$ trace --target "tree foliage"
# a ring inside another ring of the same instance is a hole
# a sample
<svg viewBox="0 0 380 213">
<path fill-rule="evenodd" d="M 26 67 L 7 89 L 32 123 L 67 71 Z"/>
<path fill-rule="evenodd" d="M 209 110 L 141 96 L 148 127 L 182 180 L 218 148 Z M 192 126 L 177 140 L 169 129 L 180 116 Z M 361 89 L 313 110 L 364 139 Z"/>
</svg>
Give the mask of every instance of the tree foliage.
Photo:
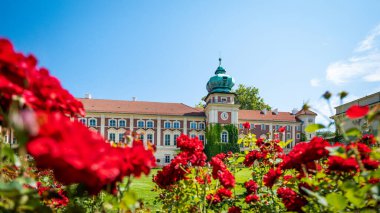
<svg viewBox="0 0 380 213">
<path fill-rule="evenodd" d="M 240 109 L 253 110 L 265 110 L 263 109 L 271 110 L 270 106 L 264 102 L 264 99 L 259 96 L 259 89 L 255 87 L 248 87 L 241 84 L 239 84 L 237 89 L 235 92 L 237 96 L 238 103 L 240 104 Z"/>
</svg>

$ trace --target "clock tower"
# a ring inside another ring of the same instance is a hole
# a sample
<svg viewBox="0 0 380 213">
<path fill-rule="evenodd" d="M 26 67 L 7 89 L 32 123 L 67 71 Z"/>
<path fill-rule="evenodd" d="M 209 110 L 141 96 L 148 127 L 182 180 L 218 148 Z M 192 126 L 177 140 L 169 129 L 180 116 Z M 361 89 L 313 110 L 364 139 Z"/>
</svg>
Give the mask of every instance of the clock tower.
<svg viewBox="0 0 380 213">
<path fill-rule="evenodd" d="M 238 117 L 239 105 L 235 103 L 236 97 L 236 93 L 232 92 L 232 88 L 234 85 L 234 79 L 230 76 L 226 74 L 226 70 L 221 66 L 221 58 L 219 58 L 219 65 L 213 77 L 211 77 L 207 84 L 208 95 L 203 99 L 206 103 L 205 110 L 207 124 L 213 124 L 217 123 L 222 124 L 238 124 Z"/>
</svg>

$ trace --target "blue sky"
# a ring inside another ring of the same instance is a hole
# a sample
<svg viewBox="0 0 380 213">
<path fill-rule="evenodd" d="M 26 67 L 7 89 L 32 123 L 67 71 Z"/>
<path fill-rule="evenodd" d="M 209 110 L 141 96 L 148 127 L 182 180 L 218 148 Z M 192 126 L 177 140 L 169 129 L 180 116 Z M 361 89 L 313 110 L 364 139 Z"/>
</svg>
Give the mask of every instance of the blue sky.
<svg viewBox="0 0 380 213">
<path fill-rule="evenodd" d="M 336 93 L 342 90 L 348 91 L 352 99 L 373 93 L 380 90 L 380 1 L 284 1 L 206 1 L 202 0 L 166 1 L 150 1 L 58 0 L 54 1 L 10 0 L 1 0 L 0 27 L 0 36 L 11 39 L 18 50 L 28 53 L 34 53 L 42 66 L 46 67 L 61 80 L 63 85 L 78 97 L 83 97 L 85 93 L 91 93 L 94 98 L 117 99 L 130 100 L 134 95 L 138 100 L 168 102 L 180 102 L 193 106 L 207 93 L 205 87 L 208 80 L 213 74 L 218 64 L 218 56 L 222 56 L 227 73 L 233 76 L 238 84 L 259 87 L 261 95 L 269 105 L 282 111 L 290 111 L 293 107 L 300 108 L 304 101 L 308 101 L 322 112 L 329 113 L 320 97 L 326 89 Z M 335 98 L 333 104 L 339 103 Z"/>
</svg>

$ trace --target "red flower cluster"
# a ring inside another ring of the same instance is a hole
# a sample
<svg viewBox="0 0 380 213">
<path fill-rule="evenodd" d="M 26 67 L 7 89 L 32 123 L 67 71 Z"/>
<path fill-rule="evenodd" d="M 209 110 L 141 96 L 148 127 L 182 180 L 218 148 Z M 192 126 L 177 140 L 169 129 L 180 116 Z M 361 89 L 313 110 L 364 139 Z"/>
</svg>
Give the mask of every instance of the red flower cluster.
<svg viewBox="0 0 380 213">
<path fill-rule="evenodd" d="M 240 208 L 236 206 L 233 206 L 228 209 L 228 213 L 241 213 L 241 209 Z"/>
<path fill-rule="evenodd" d="M 294 191 L 292 189 L 286 188 L 279 188 L 278 187 L 277 192 L 278 197 L 282 199 L 282 201 L 287 209 L 288 211 L 303 212 L 302 207 L 306 205 L 307 204 L 307 200 L 303 197 L 299 195 Z"/>
<path fill-rule="evenodd" d="M 284 156 L 283 161 L 280 166 L 283 169 L 290 169 L 294 168 L 295 169 L 300 170 L 302 164 L 306 164 L 315 160 L 318 160 L 323 157 L 328 156 L 329 153 L 326 147 L 330 146 L 330 145 L 327 141 L 320 137 L 315 137 L 309 142 L 303 142 L 299 143 L 292 149 L 288 155 Z"/>
<path fill-rule="evenodd" d="M 369 106 L 367 104 L 366 106 L 352 105 L 346 112 L 346 116 L 351 119 L 355 119 L 363 117 L 368 114 L 369 110 Z"/>
<path fill-rule="evenodd" d="M 256 202 L 260 199 L 259 198 L 256 194 L 249 194 L 251 195 L 247 195 L 245 199 L 245 202 L 249 204 L 255 202 Z"/>
<path fill-rule="evenodd" d="M 275 169 L 271 168 L 268 172 L 268 173 L 264 175 L 263 180 L 265 186 L 272 188 L 272 187 L 276 181 L 282 174 L 282 172 L 280 168 Z"/>
<path fill-rule="evenodd" d="M 235 179 L 231 172 L 228 170 L 226 166 L 220 158 L 216 157 L 212 157 L 210 164 L 213 168 L 212 174 L 214 179 L 218 179 L 220 181 L 221 185 L 225 187 L 226 188 L 233 188 L 235 185 Z"/>
<path fill-rule="evenodd" d="M 58 111 L 71 116 L 78 115 L 84 115 L 84 111 L 82 103 L 74 98 L 69 92 L 62 87 L 58 79 L 50 75 L 47 69 L 37 67 L 37 59 L 32 55 L 26 56 L 15 51 L 11 42 L 5 39 L 0 39 L 0 107 L 4 112 L 8 112 L 13 97 L 16 96 L 23 97 L 27 106 L 37 111 Z"/>
<path fill-rule="evenodd" d="M 244 130 L 245 129 L 250 129 L 250 123 L 248 122 L 247 122 L 243 123 Z"/>
<path fill-rule="evenodd" d="M 258 188 L 258 184 L 254 181 L 252 180 L 248 180 L 250 181 L 245 182 L 245 184 L 244 184 L 248 194 L 255 193 L 256 193 Z"/>
<path fill-rule="evenodd" d="M 267 152 L 263 152 L 255 150 L 253 150 L 249 152 L 245 157 L 245 158 L 244 162 L 243 162 L 245 166 L 249 167 L 253 165 L 255 160 L 258 160 L 266 158 L 267 154 Z"/>
<path fill-rule="evenodd" d="M 119 148 L 115 148 L 106 143 L 102 137 L 98 134 L 89 130 L 79 122 L 72 122 L 66 117 L 59 113 L 53 113 L 49 114 L 39 114 L 37 119 L 41 122 L 38 135 L 31 138 L 27 145 L 28 152 L 34 157 L 37 167 L 44 169 L 52 169 L 57 180 L 65 184 L 82 183 L 86 186 L 90 193 L 96 194 L 106 185 L 110 184 L 114 185 L 116 181 L 120 181 L 126 175 L 133 175 L 137 177 L 143 173 L 148 174 L 153 166 L 155 166 L 155 159 L 152 152 L 144 148 L 141 142 L 135 142 L 133 147 Z"/>
<path fill-rule="evenodd" d="M 359 142 L 367 145 L 374 145 L 378 142 L 376 142 L 376 137 L 375 139 L 374 135 L 370 134 L 366 134 L 364 135 L 363 135 L 361 139 L 360 138 Z"/>
<path fill-rule="evenodd" d="M 371 150 L 366 144 L 362 143 L 356 143 L 346 146 L 342 144 L 336 144 L 341 147 L 345 148 L 347 157 L 345 158 L 338 156 L 330 156 L 327 163 L 328 165 L 328 170 L 329 172 L 334 171 L 338 173 L 344 172 L 343 173 L 357 172 L 360 170 L 359 165 L 354 155 L 354 153 L 353 149 L 357 149 L 360 155 L 361 160 L 365 168 L 369 170 L 373 170 L 378 168 L 380 164 L 380 162 L 372 159 L 370 157 Z"/>
<path fill-rule="evenodd" d="M 212 204 L 217 204 L 221 202 L 226 198 L 230 198 L 232 197 L 232 193 L 229 189 L 223 188 L 219 188 L 216 193 L 217 194 L 210 194 L 206 196 L 206 198 L 208 202 L 212 202 Z"/>
<path fill-rule="evenodd" d="M 280 127 L 278 131 L 281 132 L 285 132 L 286 128 L 286 126 L 281 126 L 283 127 Z"/>
<path fill-rule="evenodd" d="M 171 162 L 171 163 L 167 165 L 153 177 L 153 181 L 161 188 L 166 188 L 170 186 L 176 182 L 184 178 L 185 174 L 187 173 L 188 163 L 194 166 L 204 166 L 207 158 L 203 151 L 204 147 L 202 142 L 196 138 L 190 138 L 186 135 L 181 135 L 177 140 L 177 145 L 181 151 Z"/>
<path fill-rule="evenodd" d="M 37 187 L 38 193 L 44 203 L 54 208 L 58 208 L 66 206 L 69 202 L 69 200 L 65 192 L 60 186 L 61 185 L 56 186 L 56 188 L 46 186 L 42 186 L 42 184 L 41 182 L 37 182 Z"/>
</svg>

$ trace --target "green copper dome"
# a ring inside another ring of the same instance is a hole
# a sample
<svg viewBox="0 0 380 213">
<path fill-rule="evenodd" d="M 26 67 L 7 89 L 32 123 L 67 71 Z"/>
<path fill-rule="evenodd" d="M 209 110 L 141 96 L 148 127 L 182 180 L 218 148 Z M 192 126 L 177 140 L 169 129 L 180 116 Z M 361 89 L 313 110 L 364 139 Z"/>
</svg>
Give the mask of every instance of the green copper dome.
<svg viewBox="0 0 380 213">
<path fill-rule="evenodd" d="M 233 87 L 235 82 L 233 78 L 231 76 L 227 75 L 225 70 L 222 66 L 221 68 L 221 58 L 219 58 L 219 66 L 215 72 L 215 76 L 211 77 L 206 86 L 207 89 L 209 93 L 214 93 L 218 92 L 223 93 L 231 93 L 232 87 Z"/>
</svg>

